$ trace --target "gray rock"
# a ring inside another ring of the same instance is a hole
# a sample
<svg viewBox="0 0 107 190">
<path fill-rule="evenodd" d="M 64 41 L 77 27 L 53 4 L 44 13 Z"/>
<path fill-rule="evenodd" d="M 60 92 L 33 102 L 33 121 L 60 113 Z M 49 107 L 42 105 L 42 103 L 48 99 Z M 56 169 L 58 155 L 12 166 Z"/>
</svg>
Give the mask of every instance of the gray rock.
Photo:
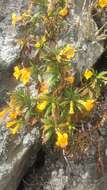
<svg viewBox="0 0 107 190">
<path fill-rule="evenodd" d="M 5 68 L 7 68 L 16 62 L 16 61 L 19 57 L 20 53 L 20 49 L 19 46 L 15 43 L 15 39 L 17 34 L 15 30 L 11 24 L 11 15 L 14 11 L 15 12 L 19 13 L 21 10 L 25 5 L 25 3 L 27 3 L 27 1 L 25 2 L 24 0 L 1 0 L 0 3 L 0 67 Z"/>
<path fill-rule="evenodd" d="M 84 0 L 80 1 L 82 0 L 76 1 L 78 0 L 74 0 L 75 4 L 75 6 L 73 7 L 71 6 L 70 14 L 67 20 L 68 20 L 67 30 L 62 37 L 62 38 L 59 43 L 61 45 L 63 45 L 71 42 L 73 45 L 77 50 L 76 57 L 74 58 L 74 62 L 76 62 L 79 69 L 80 70 L 83 68 L 89 68 L 93 66 L 104 51 L 103 42 L 99 40 L 101 38 L 97 36 L 98 29 L 97 25 L 93 19 L 91 13 L 87 8 L 89 5 L 89 0 L 86 1 L 85 9 L 83 9 Z"/>
<path fill-rule="evenodd" d="M 16 190 L 19 183 L 23 176 L 30 167 L 31 167 L 35 160 L 40 146 L 39 145 L 39 139 L 40 137 L 39 130 L 37 127 L 32 129 L 32 131 L 28 133 L 21 134 L 14 137 L 9 135 L 8 131 L 2 126 L 0 126 L 0 190 Z"/>
<path fill-rule="evenodd" d="M 39 128 L 34 128 L 31 132 L 22 134 L 15 137 L 10 136 L 5 128 L 2 125 L 0 128 L 0 190 L 16 190 L 17 187 L 21 179 L 27 170 L 33 163 L 36 157 L 36 154 L 39 148 Z M 73 27 L 70 27 L 71 35 L 71 41 L 76 47 L 80 47 L 81 49 L 76 58 L 76 62 L 78 62 L 79 68 L 82 66 L 92 66 L 100 56 L 103 51 L 103 47 L 99 41 L 96 38 L 95 34 L 98 29 L 96 25 L 90 15 L 89 16 L 88 20 L 86 20 L 86 11 L 81 16 L 81 9 L 76 10 L 75 6 L 71 11 L 71 16 L 69 19 L 70 24 Z M 20 55 L 20 50 L 19 46 L 15 42 L 18 31 L 16 32 L 11 25 L 11 13 L 15 11 L 15 12 L 19 13 L 26 5 L 27 1 L 21 0 L 0 0 L 0 70 L 5 67 L 6 68 L 10 67 L 11 65 L 15 64 Z M 59 162 L 52 165 L 48 158 L 47 160 L 46 165 L 43 175 L 44 175 L 44 178 L 48 176 L 50 180 L 47 180 L 47 185 L 44 186 L 45 190 L 51 189 L 56 190 L 63 190 L 66 186 L 67 190 L 71 190 L 72 186 L 70 187 L 67 186 L 70 178 L 65 174 L 63 167 L 63 162 Z M 89 175 L 86 169 L 85 173 L 82 172 L 82 183 L 78 185 L 78 189 L 83 190 L 85 189 L 90 190 L 87 185 L 87 176 Z M 73 190 L 77 190 L 75 188 L 76 182 L 74 179 L 74 185 Z M 81 170 L 78 168 L 83 166 L 80 166 L 73 170 L 83 171 Z M 35 188 L 39 190 L 40 185 Z M 79 27 L 75 25 L 79 23 Z M 79 3 L 84 2 L 80 0 Z M 52 167 L 47 167 L 50 165 Z M 38 181 L 40 179 L 37 177 Z M 78 177 L 78 182 L 80 179 Z M 89 32 L 92 31 L 92 33 Z"/>
<path fill-rule="evenodd" d="M 79 66 L 77 67 L 82 68 L 81 66 L 87 66 L 89 67 L 93 65 L 104 51 L 103 47 L 96 37 L 95 34 L 98 29 L 90 14 L 89 13 L 87 18 L 87 10 L 83 11 L 81 10 L 83 5 L 84 0 L 80 1 L 82 0 L 77 1 L 75 0 L 75 6 L 71 10 L 70 17 L 68 18 L 70 27 L 71 38 L 71 42 L 72 42 L 74 46 L 81 48 L 76 57 L 76 62 L 77 62 Z M 8 67 L 14 64 L 19 57 L 20 55 L 20 50 L 19 46 L 15 43 L 15 38 L 18 32 L 19 31 L 16 32 L 11 25 L 11 13 L 15 11 L 15 12 L 19 13 L 23 8 L 27 2 L 28 1 L 20 0 L 1 0 L 0 3 L 0 66 L 3 67 Z M 67 41 L 67 39 L 62 39 L 62 41 Z M 89 0 L 87 1 L 88 4 Z M 69 43 L 69 38 L 68 41 Z"/>
<path fill-rule="evenodd" d="M 74 163 L 74 162 L 69 160 L 69 165 L 67 165 L 66 161 L 56 153 L 49 153 L 49 150 L 47 155 L 44 166 L 37 171 L 36 170 L 34 175 L 33 173 L 32 176 L 31 184 L 27 185 L 27 180 L 26 182 L 23 190 L 48 190 L 106 190 L 107 186 L 107 170 L 105 169 L 103 176 L 100 178 L 98 178 L 98 176 L 96 172 L 96 163 L 94 159 L 88 160 L 90 159 L 84 160 L 82 163 L 80 160 L 79 164 Z M 107 161 L 107 156 L 105 157 L 106 161 Z"/>
</svg>

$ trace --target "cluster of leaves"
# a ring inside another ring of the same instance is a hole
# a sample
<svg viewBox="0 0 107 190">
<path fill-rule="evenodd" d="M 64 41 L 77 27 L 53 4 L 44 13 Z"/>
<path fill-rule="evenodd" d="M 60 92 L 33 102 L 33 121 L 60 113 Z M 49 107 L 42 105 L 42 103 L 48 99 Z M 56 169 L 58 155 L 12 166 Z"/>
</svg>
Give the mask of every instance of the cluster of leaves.
<svg viewBox="0 0 107 190">
<path fill-rule="evenodd" d="M 5 117 L 5 113 L 9 112 L 6 125 L 14 135 L 20 131 L 21 127 L 25 125 L 33 127 L 38 123 L 41 125 L 43 144 L 50 140 L 55 143 L 55 145 L 63 149 L 70 146 L 74 143 L 76 131 L 78 130 L 77 125 L 91 114 L 96 104 L 101 91 L 101 87 L 103 83 L 106 83 L 107 79 L 107 72 L 97 73 L 92 69 L 87 69 L 80 72 L 77 68 L 75 62 L 75 57 L 79 50 L 71 44 L 66 44 L 59 46 L 58 42 L 61 38 L 61 34 L 64 32 L 63 30 L 67 23 L 66 19 L 69 14 L 69 8 L 67 0 L 32 0 L 29 4 L 28 9 L 20 15 L 12 14 L 12 23 L 15 28 L 18 24 L 22 30 L 21 35 L 17 41 L 21 48 L 21 56 L 19 65 L 15 66 L 13 76 L 23 84 L 11 94 L 7 107 L 0 113 L 0 117 Z M 107 6 L 107 0 L 99 0 L 97 5 L 102 8 Z"/>
</svg>

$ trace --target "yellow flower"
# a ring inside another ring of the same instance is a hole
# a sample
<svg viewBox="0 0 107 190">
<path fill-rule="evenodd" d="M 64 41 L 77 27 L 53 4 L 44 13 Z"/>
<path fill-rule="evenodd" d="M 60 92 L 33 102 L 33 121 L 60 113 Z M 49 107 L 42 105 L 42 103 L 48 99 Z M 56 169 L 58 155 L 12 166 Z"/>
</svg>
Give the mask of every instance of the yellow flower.
<svg viewBox="0 0 107 190">
<path fill-rule="evenodd" d="M 24 68 L 22 69 L 21 70 L 21 74 L 20 81 L 25 85 L 29 83 L 31 74 L 31 70 L 28 68 Z"/>
<path fill-rule="evenodd" d="M 75 80 L 75 77 L 73 76 L 69 76 L 65 78 L 65 81 L 70 84 L 73 84 Z"/>
<path fill-rule="evenodd" d="M 86 101 L 84 105 L 87 111 L 91 111 L 93 109 L 94 105 L 94 100 L 92 99 L 90 99 Z"/>
<path fill-rule="evenodd" d="M 5 111 L 1 111 L 0 114 L 0 118 L 4 116 L 5 115 Z"/>
<path fill-rule="evenodd" d="M 103 8 L 107 6 L 107 0 L 98 0 L 98 5 L 102 8 Z"/>
<path fill-rule="evenodd" d="M 61 59 L 62 58 L 68 60 L 69 60 L 74 57 L 75 53 L 76 50 L 70 45 L 68 45 L 70 44 L 66 45 L 66 47 L 62 49 L 57 57 L 57 59 L 60 63 Z"/>
<path fill-rule="evenodd" d="M 86 70 L 84 73 L 84 77 L 88 80 L 89 79 L 93 76 L 93 72 L 90 70 Z"/>
<path fill-rule="evenodd" d="M 19 110 L 15 109 L 16 110 L 12 110 L 12 111 L 9 115 L 9 117 L 12 119 L 16 119 L 19 115 L 20 117 L 21 112 Z"/>
<path fill-rule="evenodd" d="M 68 144 L 68 134 L 67 133 L 63 133 L 63 134 L 59 132 L 57 132 L 57 140 L 56 145 L 60 147 L 61 148 L 65 148 Z"/>
<path fill-rule="evenodd" d="M 38 101 L 37 105 L 37 109 L 40 111 L 44 111 L 48 103 L 46 100 L 43 101 L 39 103 Z"/>
<path fill-rule="evenodd" d="M 39 49 L 40 47 L 41 49 L 41 45 L 40 42 L 37 42 L 35 45 L 35 47 Z"/>
<path fill-rule="evenodd" d="M 18 80 L 21 74 L 21 70 L 17 65 L 16 67 L 15 65 L 14 70 L 13 76 Z"/>
<path fill-rule="evenodd" d="M 14 128 L 10 128 L 10 132 L 14 135 L 18 132 L 18 129 L 22 126 L 18 123 L 17 123 Z"/>
<path fill-rule="evenodd" d="M 15 112 L 11 112 L 9 115 L 10 118 L 12 119 L 16 119 L 17 117 L 17 113 Z"/>
<path fill-rule="evenodd" d="M 12 13 L 12 24 L 15 28 L 17 22 L 21 21 L 25 21 L 31 16 L 26 12 L 25 12 L 21 15 L 17 16 L 16 13 Z"/>
<path fill-rule="evenodd" d="M 5 108 L 4 110 L 0 112 L 0 118 L 4 117 L 8 111 L 9 109 L 10 108 Z"/>
<path fill-rule="evenodd" d="M 67 16 L 69 12 L 69 9 L 66 7 L 65 7 L 59 11 L 59 15 L 63 17 Z"/>
<path fill-rule="evenodd" d="M 72 100 L 70 103 L 70 107 L 69 114 L 74 114 L 75 113 L 74 110 L 74 105 Z"/>
<path fill-rule="evenodd" d="M 10 121 L 6 123 L 6 127 L 9 128 L 14 127 L 16 124 L 16 120 L 12 121 Z"/>
<path fill-rule="evenodd" d="M 20 77 L 20 81 L 23 82 L 24 86 L 25 85 L 29 82 L 31 74 L 31 70 L 28 68 L 26 68 L 20 69 L 17 65 L 14 69 L 14 71 L 13 76 L 18 80 Z"/>
<path fill-rule="evenodd" d="M 5 107 L 0 113 L 0 122 L 1 124 L 4 123 L 5 120 L 8 116 L 9 111 L 9 107 Z"/>
<path fill-rule="evenodd" d="M 48 84 L 46 83 L 42 83 L 40 86 L 39 92 L 43 94 L 49 93 L 48 92 Z"/>
<path fill-rule="evenodd" d="M 35 44 L 36 49 L 37 48 L 41 48 L 44 44 L 46 41 L 46 37 L 45 36 L 41 36 L 40 40 Z"/>
<path fill-rule="evenodd" d="M 21 20 L 23 18 L 21 16 L 17 16 L 16 13 L 12 13 L 12 24 L 15 28 L 17 22 Z"/>
<path fill-rule="evenodd" d="M 13 13 L 12 16 L 12 24 L 15 28 L 16 25 L 17 19 L 16 13 Z"/>
<path fill-rule="evenodd" d="M 10 132 L 14 135 L 16 134 L 18 130 L 21 126 L 22 125 L 15 120 L 14 120 L 12 121 L 7 122 L 6 127 L 9 128 Z"/>
<path fill-rule="evenodd" d="M 85 101 L 83 100 L 79 100 L 78 102 L 84 106 L 87 111 L 91 111 L 92 110 L 94 106 L 94 101 L 95 103 L 94 99 L 89 99 Z"/>
</svg>

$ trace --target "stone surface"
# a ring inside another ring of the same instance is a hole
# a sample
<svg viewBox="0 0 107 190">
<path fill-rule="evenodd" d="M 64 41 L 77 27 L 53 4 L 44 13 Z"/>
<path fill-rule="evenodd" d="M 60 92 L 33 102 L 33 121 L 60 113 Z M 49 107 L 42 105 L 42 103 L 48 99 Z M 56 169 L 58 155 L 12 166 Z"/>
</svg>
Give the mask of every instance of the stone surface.
<svg viewBox="0 0 107 190">
<path fill-rule="evenodd" d="M 69 27 L 69 30 L 67 27 L 67 30 L 62 37 L 60 44 L 70 43 L 71 40 L 71 42 L 77 50 L 76 57 L 74 58 L 74 62 L 76 62 L 79 69 L 80 70 L 83 68 L 89 68 L 93 66 L 104 51 L 103 44 L 102 42 L 98 40 L 98 36 L 96 34 L 98 30 L 97 24 L 95 22 L 92 17 L 91 13 L 88 9 L 90 1 L 86 1 L 82 0 L 83 1 L 74 0 L 75 5 L 74 7 L 70 6 L 71 7 L 69 17 L 67 18 Z M 85 1 L 86 2 L 85 9 L 83 9 L 83 5 Z M 70 35 L 70 40 L 69 38 Z M 71 2 L 70 0 L 69 2 Z"/>
<path fill-rule="evenodd" d="M 0 122 L 0 190 L 16 190 L 17 187 L 24 174 L 25 174 L 28 168 L 32 165 L 36 158 L 37 153 L 39 148 L 39 139 L 40 137 L 38 128 L 34 128 L 31 132 L 26 132 L 22 134 L 18 135 L 14 137 L 9 135 L 8 131 L 1 124 L 1 120 Z M 15 64 L 20 55 L 20 50 L 19 46 L 16 45 L 15 41 L 17 34 L 17 33 L 11 25 L 11 12 L 15 12 L 19 13 L 26 5 L 27 1 L 21 0 L 1 0 L 0 3 L 0 105 L 5 101 L 4 99 L 5 91 L 12 91 L 15 87 L 16 84 L 14 80 L 11 75 L 11 71 L 7 69 L 14 64 Z M 4 71 L 5 69 L 6 67 L 6 71 Z"/>
<path fill-rule="evenodd" d="M 36 158 L 36 154 L 39 148 L 39 132 L 38 128 L 34 128 L 31 132 L 26 133 L 14 137 L 10 136 L 7 130 L 2 125 L 0 128 L 0 190 L 16 190 L 17 187 L 21 179 L 28 169 L 33 163 Z M 71 41 L 76 47 L 80 47 L 81 51 L 77 54 L 76 61 L 80 64 L 79 68 L 82 66 L 92 66 L 100 56 L 103 51 L 103 47 L 96 39 L 94 35 L 97 30 L 97 26 L 96 25 L 91 17 L 87 18 L 87 23 L 86 20 L 86 12 L 83 13 L 85 14 L 81 14 L 81 9 L 72 8 L 71 12 L 71 16 L 69 22 L 72 27 L 70 27 L 71 33 Z M 17 31 L 15 31 L 11 25 L 11 13 L 15 11 L 18 13 L 26 6 L 27 0 L 0 0 L 0 72 L 3 68 L 7 68 L 15 64 L 20 55 L 20 48 L 16 45 L 15 40 L 17 35 Z M 41 178 L 44 185 L 44 190 L 65 190 L 63 189 L 71 190 L 72 187 L 74 190 L 78 190 L 75 186 L 77 184 L 74 179 L 74 186 L 69 185 L 69 180 L 72 180 L 65 173 L 64 165 L 64 161 L 55 161 L 52 165 L 51 159 L 57 159 L 52 156 L 49 160 L 47 157 L 45 165 L 43 168 L 42 173 L 43 174 Z M 84 167 L 80 166 L 73 169 L 82 172 L 82 180 L 80 184 L 79 182 L 78 189 L 80 190 L 93 190 L 93 188 L 87 188 L 87 176 L 89 176 L 86 169 L 83 173 Z M 37 173 L 35 186 L 34 189 L 40 190 L 40 175 Z M 11 86 L 11 80 L 8 84 L 8 86 Z M 84 2 L 80 0 L 79 3 Z M 92 33 L 89 33 L 91 29 Z M 2 76 L 4 74 L 1 72 Z M 105 190 L 104 188 L 100 190 Z M 86 29 L 90 29 L 89 31 Z"/>
<path fill-rule="evenodd" d="M 8 93 L 12 91 L 16 86 L 17 85 L 17 81 L 15 79 L 12 75 L 11 72 L 8 71 L 8 73 L 6 70 L 2 70 L 0 73 L 0 106 L 2 106 L 6 103 L 8 95 Z"/>
<path fill-rule="evenodd" d="M 39 130 L 37 127 L 31 130 L 33 131 L 24 133 L 26 132 L 16 136 L 10 136 L 10 135 L 6 129 L 2 126 L 0 126 L 0 190 L 16 190 L 19 183 L 23 176 L 32 165 L 34 162 L 36 158 L 38 150 L 39 150 L 39 139 L 40 135 L 39 134 Z"/>
<path fill-rule="evenodd" d="M 107 167 L 105 167 L 105 170 L 101 178 L 98 178 L 98 176 L 96 170 L 96 163 L 94 159 L 89 159 L 80 161 L 79 164 L 77 164 L 71 161 L 69 161 L 69 166 L 68 164 L 64 159 L 63 157 L 56 153 L 49 153 L 49 151 L 45 158 L 45 163 L 43 167 L 38 169 L 38 171 L 36 167 L 35 172 L 34 172 L 29 176 L 28 181 L 26 178 L 23 189 L 22 190 L 69 190 L 106 190 L 107 186 Z M 107 155 L 105 158 L 105 165 L 107 162 Z M 17 189 L 20 190 L 20 189 L 21 188 Z"/>
<path fill-rule="evenodd" d="M 79 65 L 79 68 L 83 68 L 81 66 L 87 66 L 89 67 L 93 65 L 103 52 L 103 46 L 97 40 L 95 34 L 97 30 L 97 27 L 90 15 L 86 16 L 87 15 L 87 11 L 85 12 L 81 10 L 84 1 L 77 1 L 75 0 L 76 6 L 74 6 L 71 10 L 70 16 L 68 20 L 69 20 L 70 29 L 71 35 L 71 41 L 76 47 L 81 49 L 77 55 L 76 60 L 80 66 Z M 18 45 L 16 45 L 15 40 L 17 33 L 11 25 L 11 13 L 15 11 L 15 12 L 19 13 L 23 8 L 28 1 L 20 0 L 1 0 L 0 3 L 0 67 L 8 67 L 14 64 L 19 57 L 20 53 L 20 49 Z M 89 2 L 91 1 L 86 1 Z M 63 37 L 62 40 L 63 42 Z"/>
<path fill-rule="evenodd" d="M 18 45 L 16 45 L 15 40 L 15 38 L 17 34 L 14 28 L 12 27 L 11 22 L 11 16 L 12 12 L 17 12 L 18 14 L 25 5 L 25 3 L 27 3 L 27 1 L 25 2 L 24 0 L 0 0 L 0 69 L 2 68 L 6 68 L 12 65 L 13 63 L 14 65 L 16 61 L 19 57 L 20 53 L 20 49 Z"/>
</svg>

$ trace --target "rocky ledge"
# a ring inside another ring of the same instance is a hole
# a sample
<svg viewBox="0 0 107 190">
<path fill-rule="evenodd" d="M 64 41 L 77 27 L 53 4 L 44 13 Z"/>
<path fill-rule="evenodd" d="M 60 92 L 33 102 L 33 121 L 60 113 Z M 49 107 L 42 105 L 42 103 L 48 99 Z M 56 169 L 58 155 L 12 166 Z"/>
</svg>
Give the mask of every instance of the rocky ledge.
<svg viewBox="0 0 107 190">
<path fill-rule="evenodd" d="M 10 135 L 3 125 L 0 125 L 0 190 L 16 190 L 21 180 L 25 174 L 28 168 L 32 166 L 37 156 L 37 152 L 39 151 L 40 147 L 40 140 L 39 127 L 35 127 L 29 132 L 25 131 L 23 134 L 19 134 L 14 137 L 10 136 Z M 80 46 L 81 50 L 78 54 L 76 58 L 76 62 L 79 62 L 79 67 L 83 66 L 87 66 L 89 67 L 95 64 L 98 59 L 104 51 L 103 43 L 97 40 L 96 35 L 95 35 L 98 30 L 97 25 L 90 14 L 88 18 L 86 17 L 88 9 L 83 12 L 81 10 L 84 0 L 75 0 L 79 8 L 73 7 L 71 11 L 71 18 L 69 18 L 69 22 L 71 26 L 70 29 L 72 36 L 71 42 L 76 46 Z M 3 84 L 5 89 L 13 90 L 15 85 L 12 85 L 11 74 L 9 76 L 8 84 L 5 79 L 9 71 L 9 68 L 16 64 L 16 62 L 19 58 L 21 49 L 15 42 L 16 37 L 19 33 L 19 31 L 14 29 L 11 25 L 11 13 L 15 11 L 18 13 L 25 8 L 28 1 L 20 0 L 0 0 L 0 85 Z M 88 189 L 87 177 L 90 176 L 88 172 L 92 165 L 89 166 L 86 162 L 86 170 L 82 165 L 74 167 L 72 162 L 72 169 L 71 173 L 76 173 L 73 171 L 78 171 L 80 178 L 76 179 L 80 181 L 77 187 L 75 187 L 75 179 L 73 182 L 73 186 L 68 182 L 72 179 L 70 178 L 67 172 L 65 175 L 64 165 L 65 161 L 55 161 L 54 160 L 52 164 L 52 159 L 57 159 L 50 155 L 50 157 L 46 159 L 46 162 L 43 168 L 39 171 L 42 175 L 37 172 L 34 180 L 33 178 L 34 185 L 32 188 L 27 186 L 26 188 L 30 190 L 41 189 L 48 190 L 52 189 L 53 190 L 72 190 L 70 189 L 79 190 L 93 190 L 95 186 L 94 187 L 90 185 Z M 61 43 L 63 42 L 63 38 L 67 41 L 63 35 Z M 39 182 L 44 184 L 41 186 Z M 88 4 L 91 1 L 87 1 Z M 5 76 L 3 75 L 5 70 Z M 104 188 L 100 190 L 105 190 Z M 18 189 L 21 190 L 21 188 Z"/>
</svg>

